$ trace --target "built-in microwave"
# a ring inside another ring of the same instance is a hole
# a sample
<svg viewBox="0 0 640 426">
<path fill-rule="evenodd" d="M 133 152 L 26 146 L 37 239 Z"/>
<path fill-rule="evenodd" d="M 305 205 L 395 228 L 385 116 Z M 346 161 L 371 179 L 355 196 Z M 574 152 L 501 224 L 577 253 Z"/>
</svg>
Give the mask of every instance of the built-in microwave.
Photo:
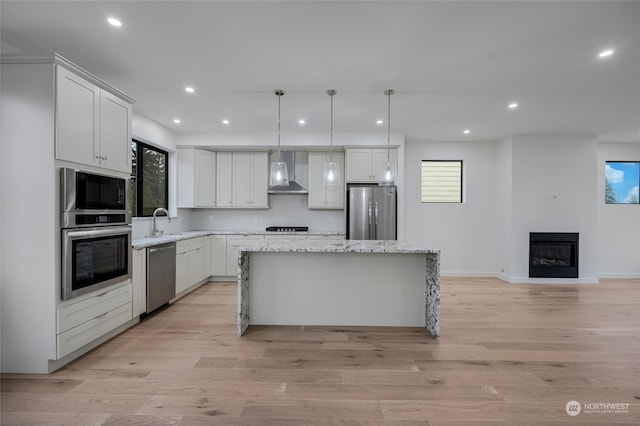
<svg viewBox="0 0 640 426">
<path fill-rule="evenodd" d="M 128 194 L 130 186 L 130 179 L 69 168 L 62 168 L 60 173 L 61 191 L 61 228 L 69 228 L 107 226 L 117 224 L 131 224 L 131 219 L 130 203 Z"/>
</svg>

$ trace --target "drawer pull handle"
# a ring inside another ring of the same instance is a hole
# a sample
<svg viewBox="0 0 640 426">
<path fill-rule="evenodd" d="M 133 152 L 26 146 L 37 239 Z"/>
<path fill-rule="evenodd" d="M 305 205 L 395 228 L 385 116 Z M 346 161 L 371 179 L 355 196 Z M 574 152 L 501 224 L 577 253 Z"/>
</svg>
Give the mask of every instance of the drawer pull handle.
<svg viewBox="0 0 640 426">
<path fill-rule="evenodd" d="M 109 312 L 105 312 L 105 313 L 100 315 L 94 318 L 97 319 L 101 319 L 108 315 Z"/>
</svg>

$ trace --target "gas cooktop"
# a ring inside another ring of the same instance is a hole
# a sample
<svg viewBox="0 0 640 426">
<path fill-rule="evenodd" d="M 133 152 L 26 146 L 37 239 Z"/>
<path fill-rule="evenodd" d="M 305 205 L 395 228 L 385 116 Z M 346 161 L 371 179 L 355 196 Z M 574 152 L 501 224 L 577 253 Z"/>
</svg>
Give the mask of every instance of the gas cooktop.
<svg viewBox="0 0 640 426">
<path fill-rule="evenodd" d="M 268 232 L 308 232 L 309 227 L 305 226 L 271 226 L 266 228 L 267 233 Z"/>
</svg>

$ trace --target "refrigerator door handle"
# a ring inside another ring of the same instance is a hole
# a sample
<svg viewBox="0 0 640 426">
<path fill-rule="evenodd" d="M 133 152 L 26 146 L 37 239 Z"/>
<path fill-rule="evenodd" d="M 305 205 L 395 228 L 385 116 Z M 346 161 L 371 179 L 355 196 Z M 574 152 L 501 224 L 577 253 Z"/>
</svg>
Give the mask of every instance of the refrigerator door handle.
<svg viewBox="0 0 640 426">
<path fill-rule="evenodd" d="M 368 225 L 371 225 L 372 223 L 372 203 L 370 199 L 368 202 Z"/>
<path fill-rule="evenodd" d="M 373 239 L 378 239 L 377 235 L 378 225 L 378 201 L 374 201 L 374 223 L 373 227 L 372 234 Z"/>
</svg>

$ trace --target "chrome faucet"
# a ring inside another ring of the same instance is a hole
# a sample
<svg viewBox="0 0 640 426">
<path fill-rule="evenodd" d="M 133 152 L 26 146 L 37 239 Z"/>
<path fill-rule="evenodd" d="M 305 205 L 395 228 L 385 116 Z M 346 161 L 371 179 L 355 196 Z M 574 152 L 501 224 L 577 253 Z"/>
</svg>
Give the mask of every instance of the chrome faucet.
<svg viewBox="0 0 640 426">
<path fill-rule="evenodd" d="M 166 216 L 168 218 L 168 222 L 171 222 L 171 219 L 169 213 L 165 208 L 160 207 L 156 209 L 155 209 L 152 216 L 153 217 L 153 221 L 152 236 L 155 237 L 159 236 L 163 234 L 163 231 L 159 231 L 156 224 L 156 216 L 159 212 L 163 212 Z"/>
</svg>

